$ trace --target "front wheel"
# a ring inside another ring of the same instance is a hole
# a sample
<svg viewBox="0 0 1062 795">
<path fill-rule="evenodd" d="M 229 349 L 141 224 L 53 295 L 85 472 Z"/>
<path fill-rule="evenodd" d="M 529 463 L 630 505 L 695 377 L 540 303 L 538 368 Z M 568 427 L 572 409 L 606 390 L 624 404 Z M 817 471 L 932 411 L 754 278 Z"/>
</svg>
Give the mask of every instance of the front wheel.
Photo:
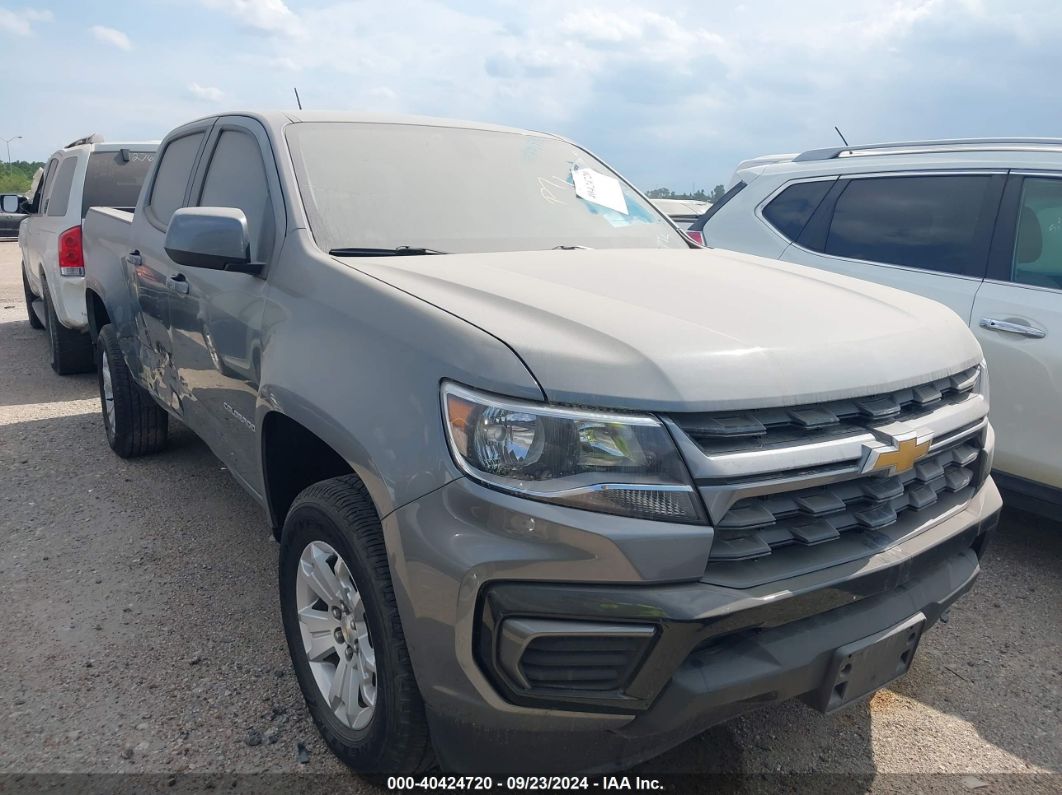
<svg viewBox="0 0 1062 795">
<path fill-rule="evenodd" d="M 168 415 L 133 379 L 128 369 L 113 326 L 107 323 L 99 332 L 97 343 L 97 371 L 102 413 L 108 444 L 115 453 L 124 458 L 136 457 L 161 450 L 165 446 L 168 436 Z"/>
<path fill-rule="evenodd" d="M 280 553 L 279 581 L 283 624 L 293 665 L 311 716 L 328 745 L 341 760 L 357 772 L 368 774 L 408 774 L 426 770 L 432 759 L 422 700 L 412 670 L 390 578 L 380 523 L 363 484 L 352 475 L 312 484 L 297 497 L 284 523 Z"/>
</svg>

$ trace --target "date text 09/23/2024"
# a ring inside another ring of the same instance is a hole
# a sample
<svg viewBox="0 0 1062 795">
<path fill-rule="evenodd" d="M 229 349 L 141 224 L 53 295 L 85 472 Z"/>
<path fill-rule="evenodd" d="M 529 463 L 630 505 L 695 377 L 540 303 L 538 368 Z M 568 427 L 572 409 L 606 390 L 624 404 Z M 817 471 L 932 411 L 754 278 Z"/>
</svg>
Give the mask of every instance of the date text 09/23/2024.
<svg viewBox="0 0 1062 795">
<path fill-rule="evenodd" d="M 490 791 L 496 788 L 511 791 L 561 791 L 565 790 L 642 791 L 662 790 L 666 787 L 659 779 L 636 776 L 508 776 L 504 780 L 486 776 L 395 776 L 387 778 L 387 788 L 392 791 L 421 790 Z"/>
</svg>

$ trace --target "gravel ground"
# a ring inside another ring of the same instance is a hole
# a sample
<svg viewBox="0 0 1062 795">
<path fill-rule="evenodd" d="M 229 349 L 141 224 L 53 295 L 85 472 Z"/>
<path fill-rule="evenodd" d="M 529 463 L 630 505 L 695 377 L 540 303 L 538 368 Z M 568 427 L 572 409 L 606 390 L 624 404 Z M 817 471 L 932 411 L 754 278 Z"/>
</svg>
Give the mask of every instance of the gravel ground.
<svg viewBox="0 0 1062 795">
<path fill-rule="evenodd" d="M 25 320 L 16 243 L 0 243 L 0 605 L 0 773 L 120 772 L 233 774 L 243 772 L 342 773 L 309 721 L 289 663 L 279 619 L 275 580 L 278 549 L 259 510 L 198 438 L 174 422 L 169 449 L 158 456 L 126 462 L 109 453 L 101 426 L 94 375 L 58 377 L 47 366 L 45 332 L 33 331 Z M 1058 780 L 994 775 L 1062 772 L 1062 616 L 1062 525 L 1015 512 L 1006 514 L 976 589 L 952 610 L 950 622 L 928 633 L 909 676 L 870 701 L 828 718 L 798 703 L 771 708 L 711 730 L 638 769 L 644 773 L 844 773 L 871 779 L 883 773 L 953 773 L 960 787 L 994 791 L 1058 786 Z M 350 788 L 369 788 L 364 781 L 350 777 Z M 299 763 L 300 743 L 310 759 Z"/>
</svg>

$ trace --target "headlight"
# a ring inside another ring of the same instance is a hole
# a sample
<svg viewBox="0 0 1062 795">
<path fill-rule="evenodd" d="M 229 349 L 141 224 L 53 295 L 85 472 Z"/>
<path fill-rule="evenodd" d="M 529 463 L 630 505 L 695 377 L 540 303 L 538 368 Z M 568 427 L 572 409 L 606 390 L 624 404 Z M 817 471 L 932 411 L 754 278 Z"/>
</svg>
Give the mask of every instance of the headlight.
<svg viewBox="0 0 1062 795">
<path fill-rule="evenodd" d="M 974 389 L 984 397 L 986 404 L 990 405 L 990 384 L 988 367 L 986 361 L 983 359 L 980 365 L 977 384 Z"/>
<path fill-rule="evenodd" d="M 530 498 L 596 511 L 671 522 L 704 523 L 705 517 L 687 471 L 667 430 L 656 418 L 644 415 L 612 414 L 565 408 L 492 396 L 446 382 L 442 388 L 443 413 L 452 454 L 463 471 L 476 480 L 491 487 Z"/>
</svg>

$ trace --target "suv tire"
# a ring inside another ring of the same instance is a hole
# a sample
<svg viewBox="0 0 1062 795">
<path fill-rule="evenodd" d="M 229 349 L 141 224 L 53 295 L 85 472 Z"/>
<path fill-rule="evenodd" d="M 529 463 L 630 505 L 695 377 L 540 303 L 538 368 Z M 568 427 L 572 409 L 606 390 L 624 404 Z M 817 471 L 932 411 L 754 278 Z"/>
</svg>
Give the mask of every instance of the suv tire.
<svg viewBox="0 0 1062 795">
<path fill-rule="evenodd" d="M 22 266 L 22 280 L 29 324 L 31 328 L 39 330 L 45 327 L 37 315 L 33 307 L 33 303 L 37 298 L 32 292 L 29 284 L 24 265 Z"/>
<path fill-rule="evenodd" d="M 354 771 L 365 774 L 410 774 L 428 769 L 433 760 L 422 700 L 413 673 L 394 594 L 380 521 L 364 486 L 356 476 L 348 475 L 316 483 L 299 493 L 284 521 L 279 560 L 280 602 L 285 633 L 294 669 L 312 718 L 332 751 Z M 347 629 L 361 609 L 364 637 L 361 646 L 350 641 Z M 373 706 L 366 720 L 364 714 L 365 670 L 373 670 L 371 689 Z M 318 595 L 322 584 L 346 595 L 326 600 Z M 326 691 L 348 694 L 348 698 L 331 700 Z M 307 647 L 318 649 L 313 670 Z M 302 622 L 299 617 L 312 610 L 313 621 Z M 372 653 L 371 668 L 362 658 L 366 650 Z M 322 617 L 339 615 L 343 618 L 326 624 Z M 332 684 L 336 679 L 353 682 L 347 687 Z M 351 663 L 344 668 L 344 650 Z"/>
<path fill-rule="evenodd" d="M 133 380 L 126 364 L 113 325 L 107 324 L 100 330 L 97 347 L 97 366 L 102 415 L 109 446 L 120 457 L 129 458 L 157 452 L 165 446 L 168 436 L 168 414 Z"/>
<path fill-rule="evenodd" d="M 42 288 L 50 347 L 51 367 L 57 374 L 64 375 L 91 372 L 95 366 L 92 342 L 88 334 L 64 327 L 57 317 L 46 282 Z M 32 307 L 28 311 L 33 312 Z"/>
</svg>

